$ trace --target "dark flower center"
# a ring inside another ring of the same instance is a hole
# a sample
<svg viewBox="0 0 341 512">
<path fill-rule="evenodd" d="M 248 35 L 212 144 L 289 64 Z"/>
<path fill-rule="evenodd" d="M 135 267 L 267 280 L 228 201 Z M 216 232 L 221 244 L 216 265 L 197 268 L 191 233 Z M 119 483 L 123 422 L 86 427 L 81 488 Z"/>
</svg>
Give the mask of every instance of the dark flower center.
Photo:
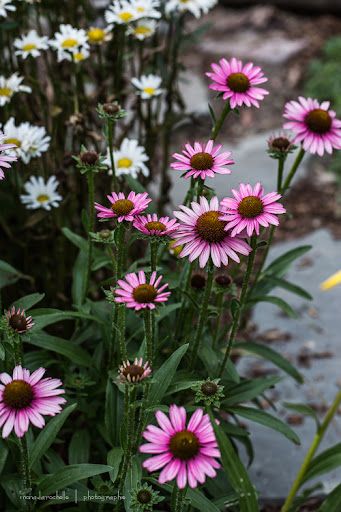
<svg viewBox="0 0 341 512">
<path fill-rule="evenodd" d="M 97 153 L 93 151 L 89 151 L 80 154 L 80 159 L 83 164 L 89 165 L 93 165 L 97 162 L 99 158 Z"/>
<path fill-rule="evenodd" d="M 137 493 L 136 497 L 139 503 L 144 504 L 146 504 L 150 502 L 152 498 L 152 494 L 146 489 L 142 489 Z"/>
<path fill-rule="evenodd" d="M 170 440 L 169 448 L 173 455 L 181 460 L 186 460 L 193 459 L 197 454 L 199 450 L 199 440 L 197 436 L 193 433 L 186 430 L 175 433 Z"/>
<path fill-rule="evenodd" d="M 140 285 L 134 289 L 133 294 L 134 300 L 139 303 L 150 303 L 154 302 L 154 301 L 157 296 L 157 290 L 152 285 L 148 284 L 142 284 Z"/>
<path fill-rule="evenodd" d="M 214 162 L 214 161 L 213 157 L 208 153 L 203 152 L 193 155 L 190 161 L 191 166 L 196 170 L 206 170 L 211 168 Z"/>
<path fill-rule="evenodd" d="M 105 230 L 101 230 L 99 233 L 99 237 L 102 239 L 107 239 L 111 236 L 112 232 L 110 230 L 106 229 Z"/>
<path fill-rule="evenodd" d="M 239 214 L 245 218 L 249 218 L 251 219 L 256 217 L 263 213 L 264 209 L 261 199 L 255 196 L 248 196 L 241 201 L 238 206 L 238 210 Z"/>
<path fill-rule="evenodd" d="M 118 215 L 126 215 L 130 213 L 133 209 L 135 204 L 131 201 L 127 199 L 119 199 L 114 203 L 112 204 L 111 208 L 114 213 Z"/>
<path fill-rule="evenodd" d="M 209 382 L 204 382 L 201 386 L 201 390 L 204 395 L 208 396 L 212 396 L 216 394 L 218 390 L 218 386 L 214 382 L 208 381 Z"/>
<path fill-rule="evenodd" d="M 217 211 L 208 211 L 203 214 L 198 218 L 196 226 L 198 233 L 202 239 L 210 243 L 216 243 L 222 241 L 228 236 L 224 229 L 227 223 L 223 221 L 218 220 L 221 213 Z"/>
<path fill-rule="evenodd" d="M 102 105 L 102 109 L 106 114 L 113 115 L 119 113 L 120 109 L 119 105 L 112 103 L 106 103 Z"/>
<path fill-rule="evenodd" d="M 19 331 L 23 331 L 27 329 L 27 321 L 25 317 L 23 315 L 15 313 L 10 317 L 9 322 L 10 327 L 14 330 Z"/>
<path fill-rule="evenodd" d="M 13 380 L 12 382 L 6 385 L 3 394 L 2 399 L 5 405 L 13 409 L 23 409 L 29 406 L 34 398 L 34 391 L 32 386 L 27 382 L 23 380 Z"/>
<path fill-rule="evenodd" d="M 217 285 L 223 288 L 225 288 L 229 287 L 232 283 L 232 279 L 231 277 L 227 275 L 222 274 L 217 276 L 216 275 L 215 281 Z"/>
<path fill-rule="evenodd" d="M 331 127 L 332 123 L 332 119 L 329 115 L 327 111 L 320 109 L 314 109 L 305 116 L 305 122 L 310 130 L 316 133 L 323 134 L 329 131 Z"/>
<path fill-rule="evenodd" d="M 290 142 L 287 138 L 281 137 L 276 137 L 272 142 L 272 147 L 277 150 L 281 151 L 285 151 L 290 146 Z"/>
<path fill-rule="evenodd" d="M 206 279 L 204 275 L 200 274 L 193 274 L 191 278 L 191 280 L 190 284 L 192 288 L 199 290 L 205 288 L 206 284 Z"/>
<path fill-rule="evenodd" d="M 227 84 L 228 86 L 233 92 L 242 93 L 246 92 L 250 87 L 250 83 L 248 78 L 242 73 L 231 73 L 227 79 Z"/>
<path fill-rule="evenodd" d="M 162 223 L 157 221 L 152 221 L 145 224 L 145 228 L 149 230 L 165 231 L 166 230 L 166 226 Z"/>
<path fill-rule="evenodd" d="M 144 371 L 145 371 L 143 367 L 136 365 L 129 365 L 122 371 L 123 375 L 127 378 L 129 374 L 130 376 L 132 381 L 136 380 L 136 378 L 143 375 Z"/>
</svg>

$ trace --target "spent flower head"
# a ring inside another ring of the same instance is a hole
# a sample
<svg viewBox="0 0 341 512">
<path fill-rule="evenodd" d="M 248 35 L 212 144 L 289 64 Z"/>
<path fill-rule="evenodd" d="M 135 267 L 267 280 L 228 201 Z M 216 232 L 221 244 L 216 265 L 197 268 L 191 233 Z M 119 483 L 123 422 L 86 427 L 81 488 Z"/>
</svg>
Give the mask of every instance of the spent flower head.
<svg viewBox="0 0 341 512">
<path fill-rule="evenodd" d="M 5 311 L 4 315 L 0 321 L 0 329 L 5 331 L 9 338 L 16 338 L 18 334 L 25 334 L 33 327 L 34 323 L 32 320 L 32 316 L 26 316 L 25 309 L 18 308 L 17 311 L 15 307 L 16 306 L 12 306 L 9 311 Z"/>
<path fill-rule="evenodd" d="M 209 378 L 205 380 L 197 382 L 194 386 L 191 387 L 192 390 L 196 391 L 195 402 L 197 403 L 202 401 L 208 406 L 212 405 L 216 407 L 220 407 L 220 398 L 225 397 L 223 392 L 224 386 L 219 385 L 220 379 L 216 379 L 212 380 Z"/>
<path fill-rule="evenodd" d="M 96 494 L 98 494 L 102 496 L 115 496 L 115 488 L 114 484 L 110 481 L 106 480 L 103 480 L 100 475 L 97 475 L 92 478 L 91 477 L 91 482 L 94 487 Z"/>
<path fill-rule="evenodd" d="M 108 229 L 104 229 L 96 233 L 90 232 L 89 234 L 91 238 L 94 242 L 103 243 L 108 243 L 110 244 L 115 243 L 115 238 L 114 233 L 115 233 L 114 229 L 113 231 Z"/>
<path fill-rule="evenodd" d="M 274 132 L 268 140 L 268 147 L 267 151 L 271 158 L 277 159 L 281 159 L 285 160 L 288 154 L 292 153 L 293 151 L 297 149 L 297 146 L 293 145 L 293 140 L 289 135 L 284 132 L 282 133 L 280 132 L 277 136 Z"/>
<path fill-rule="evenodd" d="M 139 482 L 136 488 L 130 491 L 131 497 L 131 501 L 130 508 L 134 510 L 134 512 L 148 512 L 152 511 L 154 507 L 160 502 L 164 500 L 164 496 L 159 496 L 160 492 L 154 490 L 152 486 L 148 486 L 147 481 L 142 487 Z"/>
<path fill-rule="evenodd" d="M 123 364 L 119 367 L 118 374 L 119 372 L 118 378 L 120 382 L 132 384 L 138 383 L 140 384 L 142 380 L 146 378 L 151 373 L 151 369 L 148 361 L 143 365 L 143 359 L 141 356 L 140 359 L 136 358 L 132 364 L 128 360 L 123 362 Z"/>
</svg>

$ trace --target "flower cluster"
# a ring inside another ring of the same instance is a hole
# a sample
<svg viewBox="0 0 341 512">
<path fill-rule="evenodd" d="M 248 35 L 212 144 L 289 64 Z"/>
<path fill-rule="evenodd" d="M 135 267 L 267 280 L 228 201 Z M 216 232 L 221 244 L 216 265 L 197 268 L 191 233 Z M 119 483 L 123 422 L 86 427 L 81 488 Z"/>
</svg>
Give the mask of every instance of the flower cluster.
<svg viewBox="0 0 341 512">
<path fill-rule="evenodd" d="M 36 126 L 32 125 L 28 122 L 24 122 L 17 126 L 15 125 L 15 121 L 12 116 L 3 126 L 3 130 L 6 135 L 4 141 L 5 143 L 15 145 L 6 150 L 6 154 L 17 157 L 26 164 L 30 162 L 32 158 L 40 157 L 42 153 L 47 151 L 49 148 L 51 137 L 47 136 L 45 128 L 41 126 Z"/>
</svg>

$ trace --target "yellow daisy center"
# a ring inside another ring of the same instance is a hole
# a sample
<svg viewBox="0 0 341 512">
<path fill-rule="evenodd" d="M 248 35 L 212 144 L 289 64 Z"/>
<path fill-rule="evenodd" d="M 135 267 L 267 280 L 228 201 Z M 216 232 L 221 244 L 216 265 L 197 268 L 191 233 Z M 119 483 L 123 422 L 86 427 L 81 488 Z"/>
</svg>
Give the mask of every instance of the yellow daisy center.
<svg viewBox="0 0 341 512">
<path fill-rule="evenodd" d="M 32 386 L 27 382 L 23 380 L 14 380 L 5 386 L 2 399 L 5 404 L 9 407 L 13 409 L 24 409 L 30 405 L 34 397 L 34 392 Z"/>
<path fill-rule="evenodd" d="M 4 88 L 0 88 L 0 96 L 5 96 L 9 97 L 11 95 L 12 91 L 12 89 L 7 87 L 2 87 Z"/>
<path fill-rule="evenodd" d="M 199 448 L 199 440 L 197 436 L 193 433 L 187 430 L 183 430 L 173 435 L 171 439 L 170 438 L 169 448 L 173 455 L 183 461 L 188 461 L 186 460 L 192 459 L 198 454 Z"/>
<path fill-rule="evenodd" d="M 214 161 L 213 157 L 208 153 L 203 152 L 193 155 L 193 156 L 190 161 L 191 166 L 196 170 L 206 170 L 211 168 L 214 162 Z"/>
<path fill-rule="evenodd" d="M 128 12 L 124 12 L 124 13 L 119 14 L 119 16 L 123 21 L 127 23 L 128 22 L 133 18 L 133 15 L 132 14 Z"/>
<path fill-rule="evenodd" d="M 308 126 L 310 130 L 316 133 L 323 134 L 329 131 L 331 127 L 332 123 L 332 119 L 326 110 L 319 109 L 314 109 L 305 116 L 305 122 Z"/>
<path fill-rule="evenodd" d="M 105 31 L 99 28 L 95 28 L 90 30 L 87 32 L 89 42 L 92 43 L 96 43 L 101 42 L 105 39 L 106 35 Z"/>
<path fill-rule="evenodd" d="M 250 83 L 248 78 L 242 73 L 231 73 L 227 79 L 227 84 L 232 91 L 238 93 L 243 93 L 247 91 L 250 87 Z"/>
<path fill-rule="evenodd" d="M 133 161 L 127 158 L 123 158 L 119 160 L 118 159 L 117 165 L 118 167 L 123 168 L 128 168 L 132 165 Z"/>
<path fill-rule="evenodd" d="M 142 7 L 138 7 L 137 10 L 139 12 L 143 12 L 146 10 Z"/>
<path fill-rule="evenodd" d="M 256 217 L 263 213 L 264 209 L 263 203 L 262 203 L 261 199 L 255 196 L 250 196 L 245 198 L 239 203 L 238 208 L 238 213 L 245 218 L 251 219 Z"/>
<path fill-rule="evenodd" d="M 61 46 L 65 48 L 72 48 L 78 45 L 80 43 L 77 40 L 73 39 L 68 39 L 64 41 Z"/>
<path fill-rule="evenodd" d="M 149 230 L 153 230 L 164 231 L 166 230 L 166 226 L 162 223 L 157 221 L 152 221 L 145 224 L 145 228 Z"/>
<path fill-rule="evenodd" d="M 30 51 L 35 49 L 38 47 L 34 44 L 27 44 L 23 46 L 22 50 L 25 51 Z"/>
<path fill-rule="evenodd" d="M 142 284 L 135 288 L 133 292 L 133 297 L 136 302 L 141 303 L 150 303 L 154 302 L 154 301 L 157 296 L 157 292 L 154 286 L 153 286 L 149 284 Z"/>
<path fill-rule="evenodd" d="M 152 33 L 150 32 L 152 32 L 150 28 L 144 26 L 140 26 L 136 28 L 135 29 L 135 34 L 138 35 L 147 35 Z"/>
<path fill-rule="evenodd" d="M 44 194 L 42 194 L 38 196 L 37 199 L 38 202 L 43 203 L 49 200 L 50 198 L 50 197 Z"/>
<path fill-rule="evenodd" d="M 129 214 L 133 209 L 135 204 L 131 201 L 126 199 L 120 199 L 113 203 L 111 207 L 111 208 L 114 213 L 120 216 Z"/>
<path fill-rule="evenodd" d="M 144 88 L 143 91 L 150 95 L 153 95 L 155 91 L 155 89 L 151 87 L 146 87 L 148 88 Z"/>
<path fill-rule="evenodd" d="M 197 231 L 201 238 L 205 241 L 212 243 L 217 243 L 223 241 L 228 235 L 224 228 L 227 223 L 223 221 L 218 220 L 221 213 L 217 211 L 208 211 L 203 214 L 198 218 L 196 226 Z"/>
<path fill-rule="evenodd" d="M 19 147 L 21 147 L 21 143 L 18 139 L 12 138 L 8 138 L 10 139 L 6 139 L 5 143 L 10 144 L 14 144 Z M 1 92 L 0 94 L 1 96 Z"/>
<path fill-rule="evenodd" d="M 75 54 L 74 53 L 73 57 L 75 61 L 80 61 L 84 59 L 84 55 L 80 52 Z"/>
</svg>

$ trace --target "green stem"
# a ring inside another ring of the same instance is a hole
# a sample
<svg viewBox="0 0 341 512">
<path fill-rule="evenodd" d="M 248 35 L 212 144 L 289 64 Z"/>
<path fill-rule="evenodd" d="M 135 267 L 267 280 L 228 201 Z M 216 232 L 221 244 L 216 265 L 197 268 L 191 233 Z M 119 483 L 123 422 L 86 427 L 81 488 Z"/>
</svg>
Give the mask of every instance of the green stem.
<svg viewBox="0 0 341 512">
<path fill-rule="evenodd" d="M 23 474 L 23 483 L 24 487 L 22 491 L 23 492 L 23 496 L 27 497 L 31 495 L 32 486 L 29 465 L 29 455 L 27 441 L 25 434 L 22 438 L 18 438 L 20 447 L 21 462 Z M 27 510 L 31 510 L 31 504 L 30 499 L 25 499 L 25 506 Z"/>
<path fill-rule="evenodd" d="M 158 242 L 154 240 L 150 242 L 150 248 L 151 266 L 151 272 L 156 271 L 157 261 L 158 246 L 159 246 Z"/>
<path fill-rule="evenodd" d="M 185 490 L 183 489 L 179 489 L 177 485 L 176 484 L 176 488 L 175 503 L 174 512 L 182 512 L 183 504 L 183 500 L 185 496 Z"/>
<path fill-rule="evenodd" d="M 191 184 L 189 189 L 188 189 L 183 205 L 184 203 L 184 207 L 185 206 L 193 200 L 195 185 L 195 180 L 192 176 L 191 179 Z"/>
<path fill-rule="evenodd" d="M 111 248 L 110 243 L 105 243 L 107 249 L 112 261 L 114 271 L 116 274 L 116 267 L 117 267 L 115 258 L 113 252 Z"/>
<path fill-rule="evenodd" d="M 142 402 L 139 414 L 139 418 L 137 427 L 135 440 L 133 448 L 132 453 L 135 454 L 138 448 L 139 443 L 144 429 L 147 413 L 148 400 L 150 385 L 148 381 L 145 386 L 144 394 L 142 400 Z"/>
<path fill-rule="evenodd" d="M 208 274 L 205 291 L 203 302 L 201 308 L 200 314 L 199 321 L 194 341 L 192 355 L 190 363 L 190 370 L 193 370 L 195 361 L 196 359 L 199 346 L 201 340 L 204 327 L 206 323 L 208 306 L 211 293 L 212 286 L 214 274 L 214 268 L 211 260 L 208 267 Z"/>
<path fill-rule="evenodd" d="M 215 348 L 218 337 L 220 324 L 221 317 L 223 308 L 224 294 L 222 291 L 221 293 L 218 300 L 218 310 L 219 314 L 216 321 L 216 325 L 214 335 L 213 337 L 212 348 Z"/>
<path fill-rule="evenodd" d="M 282 195 L 283 195 L 289 186 L 305 154 L 305 151 L 302 146 L 301 146 L 300 150 L 290 171 L 283 185 L 279 191 Z"/>
<path fill-rule="evenodd" d="M 283 172 L 284 168 L 285 158 L 281 158 L 278 160 L 278 164 L 277 183 L 277 190 L 278 192 L 281 188 L 282 184 Z"/>
<path fill-rule="evenodd" d="M 113 180 L 114 190 L 117 194 L 118 192 L 118 187 L 116 173 L 114 160 L 113 153 L 113 121 L 108 118 L 108 140 L 110 159 L 113 176 Z"/>
<path fill-rule="evenodd" d="M 74 88 L 74 110 L 75 114 L 78 114 L 79 112 L 80 103 L 79 100 L 79 81 L 78 74 L 77 65 L 72 55 L 72 63 L 74 75 L 75 77 L 76 85 Z"/>
<path fill-rule="evenodd" d="M 340 389 L 331 406 L 327 413 L 325 418 L 321 426 L 316 434 L 307 454 L 299 471 L 292 487 L 286 500 L 284 504 L 281 512 L 286 512 L 289 508 L 295 496 L 297 491 L 301 484 L 305 474 L 310 464 L 310 462 L 317 449 L 323 438 L 324 434 L 333 418 L 336 412 L 341 401 L 341 389 Z"/>
<path fill-rule="evenodd" d="M 120 349 L 122 361 L 126 361 L 127 359 L 126 347 L 125 342 L 125 307 L 127 307 L 123 304 L 119 304 L 119 321 L 120 341 Z"/>
<path fill-rule="evenodd" d="M 198 179 L 197 194 L 197 202 L 201 201 L 200 200 L 201 195 L 202 196 L 204 184 L 205 180 L 200 178 Z"/>
<path fill-rule="evenodd" d="M 222 112 L 220 117 L 216 123 L 212 131 L 211 140 L 215 140 L 220 130 L 227 115 L 230 111 L 231 110 L 230 106 L 229 101 L 226 101 L 225 106 Z"/>
<path fill-rule="evenodd" d="M 21 357 L 20 346 L 20 342 L 19 335 L 18 335 L 14 338 L 13 342 L 14 350 L 14 362 L 16 366 L 20 365 L 22 364 Z"/>
<path fill-rule="evenodd" d="M 177 324 L 176 328 L 175 337 L 177 337 L 179 332 L 182 327 L 182 320 L 185 308 L 186 302 L 187 297 L 184 294 L 182 301 L 182 302 L 177 319 Z M 187 278 L 186 276 L 185 292 L 188 292 L 190 287 L 191 278 L 194 266 L 194 262 L 191 262 L 188 269 Z"/>
<path fill-rule="evenodd" d="M 149 364 L 150 368 L 152 368 L 153 356 L 153 345 L 152 324 L 152 311 L 148 308 L 147 307 L 144 313 L 144 317 L 145 333 L 147 349 L 147 357 Z"/>
<path fill-rule="evenodd" d="M 93 173 L 90 169 L 87 173 L 88 181 L 89 198 L 90 214 L 90 220 L 89 231 L 93 233 L 94 227 L 95 218 L 94 201 L 94 184 Z M 84 300 L 86 298 L 89 288 L 90 277 L 91 271 L 92 255 L 93 247 L 93 243 L 92 239 L 90 235 L 88 235 L 89 239 L 88 256 L 87 279 L 87 281 Z"/>
<path fill-rule="evenodd" d="M 237 330 L 238 330 L 240 317 L 244 307 L 247 289 L 252 269 L 255 256 L 257 240 L 257 236 L 255 234 L 251 239 L 251 246 L 252 250 L 248 258 L 248 263 L 245 275 L 240 298 L 239 302 L 239 306 L 234 316 L 232 326 L 228 343 L 222 364 L 220 369 L 219 376 L 221 380 L 228 359 L 231 351 Z"/>
</svg>

